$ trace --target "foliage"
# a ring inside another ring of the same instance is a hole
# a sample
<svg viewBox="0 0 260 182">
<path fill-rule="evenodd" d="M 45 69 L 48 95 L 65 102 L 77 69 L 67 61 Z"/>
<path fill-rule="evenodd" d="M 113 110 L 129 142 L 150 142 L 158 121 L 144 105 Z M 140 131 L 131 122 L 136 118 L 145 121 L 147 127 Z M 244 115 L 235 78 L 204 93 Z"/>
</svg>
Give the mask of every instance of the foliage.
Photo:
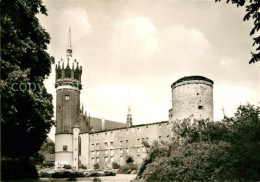
<svg viewBox="0 0 260 182">
<path fill-rule="evenodd" d="M 0 83 L 1 95 L 1 122 L 2 128 L 1 132 L 2 142 L 1 151 L 3 156 L 14 158 L 22 156 L 26 157 L 30 157 L 37 153 L 54 123 L 52 120 L 53 114 L 52 95 L 48 94 L 43 82 L 46 77 L 49 76 L 53 59 L 46 51 L 50 40 L 50 36 L 40 24 L 36 15 L 40 13 L 47 15 L 45 6 L 43 6 L 41 0 L 26 0 L 28 1 L 14 0 L 12 1 L 4 0 L 1 3 L 1 79 Z M 37 87 L 30 89 L 28 87 L 33 85 Z"/>
<path fill-rule="evenodd" d="M 47 139 L 42 145 L 39 152 L 43 154 L 43 153 L 54 154 L 55 152 L 55 144 L 51 139 L 47 138 Z"/>
<path fill-rule="evenodd" d="M 50 178 L 51 176 L 51 174 L 47 172 L 40 172 L 39 175 L 39 177 L 44 178 Z"/>
<path fill-rule="evenodd" d="M 43 162 L 45 159 L 46 158 L 42 155 L 44 154 L 36 153 L 31 157 L 30 158 L 31 162 L 35 165 L 39 165 L 43 164 Z"/>
<path fill-rule="evenodd" d="M 94 166 L 94 169 L 99 169 L 100 167 L 101 166 L 97 163 L 96 163 L 92 166 Z"/>
<path fill-rule="evenodd" d="M 120 166 L 121 165 L 116 162 L 113 162 L 112 164 L 112 168 L 115 169 L 119 169 Z"/>
<path fill-rule="evenodd" d="M 41 165 L 42 167 L 47 168 L 54 167 L 55 166 L 54 162 L 43 162 Z"/>
<path fill-rule="evenodd" d="M 138 170 L 138 166 L 136 164 L 130 163 L 126 163 L 125 165 L 121 166 L 120 167 L 117 172 L 119 174 L 129 174 L 134 173 Z"/>
<path fill-rule="evenodd" d="M 230 118 L 226 117 L 220 122 L 213 122 L 205 120 L 191 122 L 187 119 L 174 123 L 173 130 L 176 136 L 172 143 L 165 145 L 156 142 L 149 146 L 147 151 L 148 155 L 141 167 L 138 176 L 146 181 L 199 181 L 251 181 L 249 180 L 258 181 L 260 178 L 260 149 L 260 108 L 249 105 L 244 106 L 239 106 L 234 116 Z"/>
<path fill-rule="evenodd" d="M 101 182 L 101 179 L 96 177 L 93 179 L 93 182 Z"/>
<path fill-rule="evenodd" d="M 127 156 L 126 161 L 126 163 L 133 163 L 134 162 L 133 157 L 129 156 Z"/>
<path fill-rule="evenodd" d="M 76 177 L 74 178 L 79 177 L 85 177 L 84 173 L 83 172 L 79 172 L 73 171 L 75 172 L 65 171 L 58 171 L 56 172 L 51 174 L 51 177 L 54 178 L 65 178 Z"/>
<path fill-rule="evenodd" d="M 116 176 L 116 173 L 115 173 L 111 171 L 105 171 L 104 174 L 104 176 Z"/>
<path fill-rule="evenodd" d="M 64 169 L 72 169 L 71 165 L 67 164 L 64 164 L 63 168 L 64 166 Z"/>
<path fill-rule="evenodd" d="M 82 169 L 87 169 L 87 166 L 83 165 L 84 164 L 79 164 L 79 168 Z"/>
<path fill-rule="evenodd" d="M 93 171 L 95 172 L 91 172 L 88 176 L 89 177 L 97 177 L 102 176 L 101 173 L 97 172 Z"/>
<path fill-rule="evenodd" d="M 237 6 L 238 7 L 246 5 L 246 13 L 243 20 L 245 21 L 249 21 L 250 19 L 254 22 L 254 26 L 251 31 L 249 36 L 256 35 L 256 37 L 253 37 L 254 42 L 253 45 L 254 46 L 256 45 L 255 51 L 257 52 L 251 53 L 252 57 L 249 62 L 250 63 L 254 63 L 260 60 L 260 36 L 258 32 L 260 28 L 260 13 L 259 15 L 260 1 L 258 0 L 252 0 L 248 1 L 244 0 L 226 0 L 228 4 L 230 1 L 232 4 L 236 4 Z M 215 0 L 217 2 L 222 0 Z"/>
<path fill-rule="evenodd" d="M 14 158 L 16 159 L 8 158 L 2 158 L 1 163 L 1 179 L 5 181 L 8 181 L 16 179 L 34 179 L 38 178 L 38 174 L 36 169 L 34 165 L 31 162 L 31 161 L 26 158 Z"/>
</svg>

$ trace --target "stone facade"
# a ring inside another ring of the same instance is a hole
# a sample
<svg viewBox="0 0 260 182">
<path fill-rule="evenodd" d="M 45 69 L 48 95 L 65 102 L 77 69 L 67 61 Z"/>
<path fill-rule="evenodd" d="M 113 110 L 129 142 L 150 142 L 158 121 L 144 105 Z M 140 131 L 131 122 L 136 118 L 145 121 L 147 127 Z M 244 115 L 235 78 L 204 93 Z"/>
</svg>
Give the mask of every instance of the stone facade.
<svg viewBox="0 0 260 182">
<path fill-rule="evenodd" d="M 213 120 L 213 81 L 207 78 L 200 76 L 194 76 L 184 77 L 178 80 L 171 85 L 172 91 L 172 109 L 169 110 L 169 121 L 160 122 L 140 125 L 132 125 L 132 120 L 131 109 L 128 108 L 127 123 L 122 123 L 91 117 L 85 112 L 83 106 L 80 109 L 80 96 L 82 68 L 78 66 L 78 61 L 72 59 L 72 50 L 70 46 L 67 50 L 66 62 L 63 60 L 56 65 L 56 81 L 55 85 L 56 89 L 56 124 L 55 147 L 55 169 L 60 169 L 66 164 L 71 165 L 74 169 L 78 169 L 79 164 L 83 164 L 89 168 L 93 168 L 93 164 L 98 163 L 103 168 L 111 168 L 113 161 L 123 165 L 127 156 L 132 156 L 136 164 L 141 164 L 146 154 L 146 149 L 142 142 L 145 141 L 151 143 L 154 141 L 168 141 L 173 137 L 172 128 L 172 123 L 185 118 L 200 119 L 208 119 Z M 63 67 L 66 63 L 66 68 Z"/>
</svg>

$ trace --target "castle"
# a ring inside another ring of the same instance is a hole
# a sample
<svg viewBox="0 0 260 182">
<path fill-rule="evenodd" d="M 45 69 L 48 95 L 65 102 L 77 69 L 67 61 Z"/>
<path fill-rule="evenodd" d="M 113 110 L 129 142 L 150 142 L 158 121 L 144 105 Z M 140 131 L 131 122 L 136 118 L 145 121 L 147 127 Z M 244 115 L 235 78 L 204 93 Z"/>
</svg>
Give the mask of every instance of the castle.
<svg viewBox="0 0 260 182">
<path fill-rule="evenodd" d="M 169 121 L 165 121 L 154 123 L 138 125 L 132 125 L 131 107 L 128 108 L 127 120 L 126 124 L 92 117 L 88 116 L 83 107 L 80 107 L 80 94 L 82 87 L 81 83 L 82 69 L 77 60 L 72 58 L 72 48 L 70 43 L 66 55 L 66 59 L 59 61 L 55 68 L 56 78 L 55 86 L 56 90 L 56 123 L 55 146 L 55 169 L 60 169 L 66 164 L 71 165 L 73 169 L 78 169 L 80 163 L 92 169 L 95 163 L 99 163 L 101 168 L 111 168 L 113 161 L 123 165 L 127 156 L 132 156 L 136 164 L 140 164 L 146 155 L 146 147 L 141 143 L 144 141 L 151 142 L 157 140 L 162 140 L 166 141 L 171 139 L 174 135 L 171 127 L 174 121 L 186 118 L 197 119 L 208 119 L 213 120 L 213 81 L 202 76 L 192 76 L 184 77 L 176 81 L 171 85 L 172 97 L 172 107 L 169 111 Z"/>
</svg>

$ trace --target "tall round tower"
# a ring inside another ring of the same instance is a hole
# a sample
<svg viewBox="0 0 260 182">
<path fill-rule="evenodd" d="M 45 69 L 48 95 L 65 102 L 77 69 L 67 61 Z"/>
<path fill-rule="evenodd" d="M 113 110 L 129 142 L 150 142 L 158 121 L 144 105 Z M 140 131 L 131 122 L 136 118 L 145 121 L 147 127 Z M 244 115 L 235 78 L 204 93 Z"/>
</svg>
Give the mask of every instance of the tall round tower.
<svg viewBox="0 0 260 182">
<path fill-rule="evenodd" d="M 206 77 L 200 76 L 188 76 L 180 79 L 175 82 L 171 85 L 172 93 L 172 108 L 169 112 L 169 121 L 181 120 L 185 118 L 200 119 L 208 119 L 213 120 L 213 86 L 214 82 Z"/>
<path fill-rule="evenodd" d="M 59 61 L 57 65 L 55 70 L 56 74 L 56 80 L 55 84 L 56 92 L 56 123 L 55 146 L 55 169 L 57 169 L 65 164 L 73 165 L 78 159 L 74 157 L 73 153 L 78 143 L 74 143 L 79 141 L 73 141 L 73 133 L 78 132 L 78 119 L 80 108 L 80 91 L 82 87 L 81 83 L 82 67 L 78 65 L 78 62 L 72 58 L 72 51 L 70 39 L 70 34 L 69 36 L 69 44 L 67 50 L 66 59 Z"/>
</svg>

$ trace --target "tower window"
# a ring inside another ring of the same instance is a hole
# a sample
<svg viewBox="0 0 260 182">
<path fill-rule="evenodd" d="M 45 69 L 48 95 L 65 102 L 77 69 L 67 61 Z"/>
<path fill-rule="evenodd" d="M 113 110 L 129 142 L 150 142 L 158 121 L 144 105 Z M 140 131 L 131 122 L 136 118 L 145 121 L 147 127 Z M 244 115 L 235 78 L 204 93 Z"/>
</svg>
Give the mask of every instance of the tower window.
<svg viewBox="0 0 260 182">
<path fill-rule="evenodd" d="M 61 108 L 61 106 L 59 104 L 58 107 L 59 111 Z"/>
<path fill-rule="evenodd" d="M 64 145 L 63 147 L 63 151 L 67 151 L 67 147 L 68 149 L 67 145 Z"/>
<path fill-rule="evenodd" d="M 203 108 L 203 106 L 198 106 L 198 109 L 202 110 Z"/>
<path fill-rule="evenodd" d="M 65 95 L 65 100 L 69 100 L 70 98 L 70 96 L 69 95 Z"/>
<path fill-rule="evenodd" d="M 199 95 L 199 93 L 196 94 Z"/>
</svg>

